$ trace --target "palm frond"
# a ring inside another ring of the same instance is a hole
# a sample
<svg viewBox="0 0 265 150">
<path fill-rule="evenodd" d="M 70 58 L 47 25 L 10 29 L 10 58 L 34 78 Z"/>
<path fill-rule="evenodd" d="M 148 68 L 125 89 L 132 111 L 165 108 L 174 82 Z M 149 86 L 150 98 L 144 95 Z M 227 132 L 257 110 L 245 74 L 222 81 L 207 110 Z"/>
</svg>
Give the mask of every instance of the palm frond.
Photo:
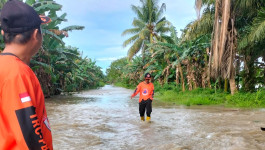
<svg viewBox="0 0 265 150">
<path fill-rule="evenodd" d="M 26 0 L 25 3 L 31 6 L 32 5 L 35 3 L 35 0 Z M 1 6 L 1 8 L 2 8 L 2 7 Z"/>
<path fill-rule="evenodd" d="M 258 16 L 254 19 L 253 24 L 249 37 L 251 42 L 258 41 L 260 41 L 264 39 L 265 37 L 265 8 L 263 8 L 263 9 L 259 11 Z"/>
<path fill-rule="evenodd" d="M 73 26 L 69 26 L 62 29 L 64 31 L 68 31 L 79 30 L 83 30 L 85 27 L 84 26 L 72 25 Z"/>
<path fill-rule="evenodd" d="M 168 27 L 162 27 L 158 30 L 155 31 L 158 33 L 165 33 L 170 32 L 170 28 Z"/>
<path fill-rule="evenodd" d="M 128 59 L 131 60 L 133 56 L 139 52 L 142 47 L 143 43 L 143 39 L 141 39 L 139 38 L 138 40 L 134 42 L 134 43 L 131 47 L 128 52 Z"/>
<path fill-rule="evenodd" d="M 128 34 L 135 34 L 140 32 L 142 30 L 139 28 L 131 28 L 133 29 L 128 29 L 124 31 L 123 30 L 122 36 L 124 36 Z"/>
<path fill-rule="evenodd" d="M 47 25 L 43 25 L 48 27 L 45 28 L 54 29 L 60 29 L 56 26 L 58 25 L 62 23 L 62 22 L 66 22 L 67 20 L 66 18 L 67 14 L 65 13 L 58 17 L 59 16 L 57 16 L 55 11 L 50 11 L 49 13 L 50 19 L 51 17 L 52 22 L 51 22 Z"/>
<path fill-rule="evenodd" d="M 157 20 L 156 24 L 159 24 L 161 22 L 166 21 L 166 17 L 161 18 L 158 22 Z M 170 24 L 169 22 L 168 24 Z"/>
<path fill-rule="evenodd" d="M 178 35 L 177 37 L 177 32 L 174 26 L 171 26 L 170 29 L 171 34 L 170 34 L 172 38 L 172 39 L 174 42 L 174 44 L 178 44 L 179 40 Z"/>
<path fill-rule="evenodd" d="M 148 29 L 144 29 L 139 33 L 139 37 L 142 39 L 144 39 L 149 38 L 150 32 Z"/>
<path fill-rule="evenodd" d="M 163 3 L 160 8 L 156 15 L 156 20 L 160 19 L 165 11 L 166 11 L 166 5 L 167 4 Z"/>
<path fill-rule="evenodd" d="M 52 67 L 48 64 L 34 60 L 33 58 L 31 61 L 31 62 L 33 65 L 40 66 L 44 68 L 46 73 L 49 73 L 52 69 Z"/>
<path fill-rule="evenodd" d="M 59 17 L 50 18 L 53 20 L 51 21 L 60 21 L 60 23 L 63 21 L 67 21 L 67 18 L 66 20 L 67 13 L 64 13 Z"/>
<path fill-rule="evenodd" d="M 133 36 L 125 41 L 124 40 L 123 47 L 125 47 L 134 42 L 139 38 L 139 35 L 137 34 Z"/>
<path fill-rule="evenodd" d="M 68 57 L 66 58 L 70 58 L 68 59 L 72 58 L 79 59 L 80 57 L 80 56 L 70 52 L 65 51 L 61 52 Z"/>
<path fill-rule="evenodd" d="M 139 19 L 144 20 L 144 15 L 142 11 L 141 12 L 141 8 L 134 5 L 132 5 L 131 8 L 136 14 Z"/>
<path fill-rule="evenodd" d="M 169 43 L 174 44 L 175 42 L 172 36 L 164 35 L 159 36 L 161 37 L 161 41 L 164 42 L 165 42 Z"/>
<path fill-rule="evenodd" d="M 54 33 L 48 30 L 44 29 L 42 29 L 42 31 L 44 34 L 49 36 L 53 38 L 58 41 L 64 45 L 64 43 L 61 38 Z"/>
<path fill-rule="evenodd" d="M 163 21 L 162 21 L 156 24 L 156 30 L 158 33 L 161 29 L 161 28 L 165 27 L 166 24 L 167 26 L 167 21 L 165 20 Z"/>
<path fill-rule="evenodd" d="M 214 16 L 213 15 L 211 12 L 207 12 L 202 15 L 202 17 L 198 20 L 196 20 L 189 23 L 186 27 L 182 36 L 183 37 L 183 41 L 187 40 L 191 40 L 195 39 L 200 36 L 203 35 L 211 33 L 213 29 L 214 20 L 213 19 Z"/>
<path fill-rule="evenodd" d="M 134 26 L 141 29 L 142 28 L 143 28 L 147 25 L 142 21 L 140 20 L 135 18 L 132 24 L 134 25 L 132 26 Z"/>
<path fill-rule="evenodd" d="M 41 2 L 38 2 L 33 5 L 34 9 L 38 12 L 40 13 L 44 13 L 44 12 L 49 10 L 50 12 L 51 10 L 56 11 L 61 10 L 62 6 L 62 5 L 55 3 L 57 2 L 49 1 L 45 1 Z"/>
</svg>

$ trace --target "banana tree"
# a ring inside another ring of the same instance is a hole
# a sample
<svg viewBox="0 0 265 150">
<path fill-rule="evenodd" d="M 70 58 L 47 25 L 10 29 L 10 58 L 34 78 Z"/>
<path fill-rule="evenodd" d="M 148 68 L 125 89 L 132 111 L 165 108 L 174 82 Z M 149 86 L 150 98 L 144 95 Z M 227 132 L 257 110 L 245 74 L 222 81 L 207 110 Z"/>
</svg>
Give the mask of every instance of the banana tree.
<svg viewBox="0 0 265 150">
<path fill-rule="evenodd" d="M 63 38 L 68 37 L 68 32 L 75 30 L 81 30 L 85 28 L 82 26 L 71 26 L 61 29 L 59 28 L 62 23 L 67 21 L 66 16 L 66 12 L 60 16 L 57 15 L 57 11 L 61 11 L 62 5 L 61 5 L 52 0 L 38 0 L 40 1 L 32 0 L 25 1 L 30 5 L 40 14 L 45 14 L 49 16 L 53 21 L 47 25 L 42 25 L 43 41 L 42 49 L 35 57 L 31 64 L 36 74 L 40 76 L 40 81 L 42 85 L 47 87 L 44 87 L 44 91 L 47 91 L 46 95 L 60 94 L 59 93 L 67 88 L 68 84 L 74 84 L 73 79 L 81 76 L 73 73 L 74 68 L 79 68 L 78 64 L 74 64 L 76 60 L 82 60 L 80 53 L 76 48 L 66 47 L 64 41 L 63 43 Z M 79 70 L 75 72 L 81 73 Z"/>
<path fill-rule="evenodd" d="M 164 83 L 167 83 L 171 73 L 170 70 L 175 67 L 176 77 L 176 85 L 180 84 L 179 83 L 179 74 L 181 78 L 181 81 L 182 91 L 185 91 L 185 83 L 182 69 L 180 56 L 182 53 L 182 49 L 180 49 L 178 45 L 180 40 L 177 35 L 177 33 L 174 27 L 170 27 L 171 34 L 170 38 L 165 40 L 167 41 L 163 42 L 160 42 L 152 44 L 149 44 L 149 49 L 154 49 L 154 53 L 150 62 L 145 66 L 147 68 L 148 66 L 148 70 L 161 70 L 159 71 L 155 71 L 158 72 L 157 76 L 165 76 L 164 79 Z M 162 69 L 156 69 L 160 67 Z"/>
</svg>

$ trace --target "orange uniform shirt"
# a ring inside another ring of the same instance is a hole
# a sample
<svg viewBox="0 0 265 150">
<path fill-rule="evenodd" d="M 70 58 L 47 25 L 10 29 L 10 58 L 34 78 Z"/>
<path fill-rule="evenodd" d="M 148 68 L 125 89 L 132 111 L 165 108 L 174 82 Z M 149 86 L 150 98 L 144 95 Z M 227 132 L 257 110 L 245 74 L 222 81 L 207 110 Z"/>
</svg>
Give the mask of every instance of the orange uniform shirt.
<svg viewBox="0 0 265 150">
<path fill-rule="evenodd" d="M 153 100 L 154 94 L 154 87 L 153 83 L 146 84 L 145 82 L 143 82 L 139 83 L 139 84 L 135 90 L 135 91 L 132 95 L 133 98 L 135 96 L 140 92 L 139 104 L 142 100 L 146 100 L 150 99 Z"/>
<path fill-rule="evenodd" d="M 52 137 L 48 119 L 47 117 L 44 100 L 44 96 L 39 82 L 33 71 L 16 56 L 6 55 L 2 53 L 0 56 L 0 150 L 25 150 L 29 149 L 40 150 L 53 149 L 52 142 Z"/>
</svg>

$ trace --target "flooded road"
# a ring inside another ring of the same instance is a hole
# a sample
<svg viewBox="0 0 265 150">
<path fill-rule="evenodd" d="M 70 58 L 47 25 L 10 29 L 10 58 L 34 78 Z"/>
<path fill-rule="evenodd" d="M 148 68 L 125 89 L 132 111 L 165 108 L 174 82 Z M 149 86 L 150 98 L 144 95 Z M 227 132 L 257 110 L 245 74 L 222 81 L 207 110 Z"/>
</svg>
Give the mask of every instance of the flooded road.
<svg viewBox="0 0 265 150">
<path fill-rule="evenodd" d="M 138 111 L 138 96 L 130 101 L 130 95 L 134 91 L 108 85 L 100 89 L 87 91 L 71 96 L 61 96 L 46 100 L 46 107 L 52 129 L 54 149 L 57 150 L 135 150 L 257 150 L 265 150 L 265 131 L 261 132 L 260 127 L 265 125 L 265 110 L 245 110 L 217 107 L 184 107 L 167 104 L 154 100 L 153 103 L 153 111 L 151 115 L 151 123 L 141 122 Z"/>
</svg>

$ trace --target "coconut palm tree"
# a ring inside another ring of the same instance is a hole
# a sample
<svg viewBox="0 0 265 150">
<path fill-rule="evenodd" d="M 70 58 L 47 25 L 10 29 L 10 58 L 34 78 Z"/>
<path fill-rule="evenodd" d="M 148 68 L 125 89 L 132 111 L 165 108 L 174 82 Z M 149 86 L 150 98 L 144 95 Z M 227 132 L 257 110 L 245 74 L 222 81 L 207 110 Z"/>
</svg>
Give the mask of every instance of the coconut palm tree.
<svg viewBox="0 0 265 150">
<path fill-rule="evenodd" d="M 214 10 L 213 3 L 211 2 L 204 2 L 201 0 L 196 0 L 196 9 L 198 18 L 187 25 L 183 31 L 182 37 L 182 41 L 189 40 L 193 40 L 203 35 L 209 34 L 212 33 L 214 21 Z M 201 7 L 205 7 L 205 8 L 201 15 Z"/>
<path fill-rule="evenodd" d="M 133 36 L 128 39 L 123 43 L 123 47 L 125 47 L 131 44 L 132 44 L 128 51 L 128 58 L 131 60 L 133 56 L 134 56 L 140 51 L 142 51 L 143 59 L 145 58 L 146 48 L 147 50 L 147 44 L 157 42 L 155 41 L 160 41 L 166 38 L 167 36 L 163 34 L 167 32 L 168 32 L 169 28 L 170 22 L 166 20 L 166 18 L 162 16 L 165 10 L 166 10 L 166 6 L 164 2 L 159 8 L 158 4 L 158 0 L 141 0 L 141 6 L 138 6 L 132 5 L 132 10 L 136 13 L 137 17 L 135 18 L 134 19 L 132 24 L 134 28 L 128 29 L 123 32 L 122 35 L 133 34 Z"/>
<path fill-rule="evenodd" d="M 248 46 L 250 44 L 258 43 L 259 42 L 263 42 L 265 38 L 265 7 L 260 10 L 259 11 L 257 17 L 254 18 L 253 22 L 249 27 L 249 32 L 244 38 L 239 45 L 241 47 L 239 48 L 244 48 Z"/>
</svg>

